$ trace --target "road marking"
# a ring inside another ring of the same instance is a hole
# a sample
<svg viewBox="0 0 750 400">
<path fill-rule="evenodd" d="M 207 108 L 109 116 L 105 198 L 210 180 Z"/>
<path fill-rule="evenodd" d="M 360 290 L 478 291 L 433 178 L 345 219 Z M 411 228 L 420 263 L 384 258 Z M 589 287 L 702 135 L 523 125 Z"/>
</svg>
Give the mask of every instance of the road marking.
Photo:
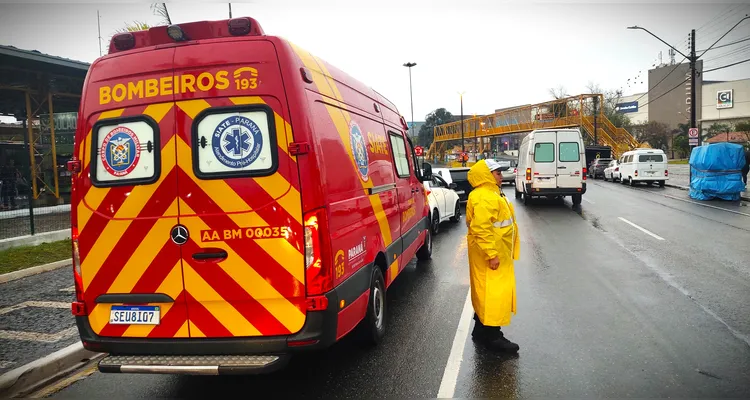
<svg viewBox="0 0 750 400">
<path fill-rule="evenodd" d="M 91 375 L 97 371 L 98 367 L 98 363 L 94 362 L 81 371 L 61 380 L 32 394 L 27 397 L 30 398 L 46 398 L 66 388 L 74 383 Z"/>
<path fill-rule="evenodd" d="M 73 326 L 62 331 L 52 334 L 33 332 L 20 331 L 0 330 L 0 339 L 18 340 L 51 343 L 55 343 L 61 340 L 72 336 L 78 332 L 76 326 Z"/>
<path fill-rule="evenodd" d="M 0 360 L 0 369 L 5 369 L 11 366 L 12 365 L 16 363 L 12 361 L 8 361 Z"/>
<path fill-rule="evenodd" d="M 665 239 L 631 222 L 624 218 L 620 217 L 618 217 L 620 220 L 628 224 L 645 233 L 657 239 L 657 240 L 661 240 L 664 241 Z"/>
<path fill-rule="evenodd" d="M 744 213 L 737 211 L 732 210 L 707 204 L 705 204 L 689 200 L 684 199 L 674 196 L 663 194 L 664 197 L 666 197 L 677 200 L 692 204 L 724 211 L 736 214 L 745 216 L 750 217 L 750 214 Z"/>
<path fill-rule="evenodd" d="M 75 286 L 69 286 L 71 287 L 60 289 L 58 290 L 62 292 L 67 292 L 74 293 L 75 291 Z"/>
<path fill-rule="evenodd" d="M 462 362 L 465 345 L 469 332 L 469 326 L 473 313 L 473 309 L 471 301 L 471 290 L 469 290 L 454 338 L 450 354 L 445 367 L 443 376 L 437 397 L 440 398 L 453 398 L 460 368 Z"/>
<path fill-rule="evenodd" d="M 70 308 L 70 303 L 59 302 L 43 301 L 27 301 L 6 308 L 0 309 L 0 315 L 6 314 L 21 309 L 28 307 L 56 308 L 61 309 L 66 309 Z"/>
<path fill-rule="evenodd" d="M 596 203 L 584 197 L 582 197 L 582 200 L 591 204 L 595 204 Z"/>
</svg>

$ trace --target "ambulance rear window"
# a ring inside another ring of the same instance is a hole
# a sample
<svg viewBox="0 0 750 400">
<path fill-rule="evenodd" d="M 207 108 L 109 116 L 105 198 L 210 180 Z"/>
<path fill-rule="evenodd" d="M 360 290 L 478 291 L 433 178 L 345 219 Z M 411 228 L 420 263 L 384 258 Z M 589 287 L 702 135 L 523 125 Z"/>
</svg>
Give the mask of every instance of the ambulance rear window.
<svg viewBox="0 0 750 400">
<path fill-rule="evenodd" d="M 154 183 L 158 180 L 160 172 L 160 162 L 159 125 L 148 116 L 142 115 L 134 117 L 100 120 L 92 128 L 91 180 L 93 185 L 97 187 L 106 187 Z"/>
<path fill-rule="evenodd" d="M 193 126 L 193 168 L 197 177 L 204 179 L 216 179 L 226 177 L 246 177 L 270 175 L 277 170 L 278 148 L 272 108 L 265 105 L 248 105 L 239 107 L 212 108 L 205 111 L 195 119 Z"/>
</svg>

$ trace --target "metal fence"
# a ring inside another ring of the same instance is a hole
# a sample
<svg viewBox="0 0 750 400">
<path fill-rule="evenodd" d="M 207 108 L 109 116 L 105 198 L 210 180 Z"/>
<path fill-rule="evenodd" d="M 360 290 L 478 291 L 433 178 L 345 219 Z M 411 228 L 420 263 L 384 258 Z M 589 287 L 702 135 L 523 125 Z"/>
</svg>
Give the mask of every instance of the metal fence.
<svg viewBox="0 0 750 400">
<path fill-rule="evenodd" d="M 0 240 L 61 230 L 70 229 L 70 197 L 69 190 L 61 191 L 56 195 L 48 186 L 43 184 L 37 187 L 36 197 L 34 196 L 28 152 L 16 151 L 28 147 L 12 148 L 8 146 L 0 146 L 0 219 Z M 37 181 L 42 183 L 53 178 L 49 176 L 53 171 L 47 170 L 36 174 Z M 57 170 L 59 180 L 69 182 L 70 178 L 66 169 L 59 165 Z"/>
</svg>

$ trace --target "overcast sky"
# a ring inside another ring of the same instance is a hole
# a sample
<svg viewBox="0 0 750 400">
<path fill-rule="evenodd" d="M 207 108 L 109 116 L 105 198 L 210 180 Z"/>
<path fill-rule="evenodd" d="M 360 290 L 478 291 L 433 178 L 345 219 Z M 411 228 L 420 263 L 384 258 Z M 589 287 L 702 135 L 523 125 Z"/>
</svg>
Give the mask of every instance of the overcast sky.
<svg viewBox="0 0 750 400">
<path fill-rule="evenodd" d="M 410 120 L 408 70 L 401 65 L 408 61 L 418 63 L 413 69 L 414 119 L 420 122 L 428 112 L 440 107 L 459 114 L 459 92 L 464 91 L 464 112 L 484 114 L 501 108 L 550 100 L 549 88 L 563 86 L 572 95 L 584 93 L 590 81 L 606 89 L 622 89 L 625 95 L 647 91 L 647 72 L 657 61 L 660 50 L 666 63 L 669 59 L 667 47 L 643 31 L 627 30 L 626 26 L 637 25 L 648 28 L 687 55 L 690 28 L 696 28 L 698 49 L 705 49 L 750 11 L 749 3 L 665 3 L 596 4 L 550 2 L 530 4 L 511 2 L 462 0 L 458 1 L 338 1 L 316 0 L 304 1 L 263 0 L 232 5 L 234 16 L 251 16 L 257 19 L 267 34 L 281 36 L 303 47 L 372 87 L 394 102 L 405 117 Z M 88 62 L 94 61 L 100 54 L 97 36 L 97 9 L 101 16 L 102 49 L 106 52 L 109 37 L 126 23 L 135 20 L 156 24 L 160 19 L 152 13 L 148 4 L 40 4 L 34 3 L 10 4 L 3 2 L 0 6 L 0 43 Z M 228 5 L 219 2 L 194 4 L 175 2 L 167 4 L 173 23 L 228 18 Z M 706 69 L 750 58 L 750 40 L 739 44 L 707 53 L 704 57 Z M 750 62 L 738 66 L 705 74 L 704 80 L 730 80 L 750 77 Z M 746 20 L 719 44 L 750 37 L 750 20 Z"/>
</svg>

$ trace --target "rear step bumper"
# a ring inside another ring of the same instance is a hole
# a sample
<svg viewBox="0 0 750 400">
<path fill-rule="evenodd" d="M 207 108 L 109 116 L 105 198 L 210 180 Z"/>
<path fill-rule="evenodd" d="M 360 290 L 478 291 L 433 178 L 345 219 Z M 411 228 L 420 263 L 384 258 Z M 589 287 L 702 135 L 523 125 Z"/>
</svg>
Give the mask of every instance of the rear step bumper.
<svg viewBox="0 0 750 400">
<path fill-rule="evenodd" d="M 282 368 L 289 362 L 289 356 L 269 355 L 215 355 L 197 356 L 175 355 L 156 355 L 122 356 L 114 355 L 105 358 L 98 363 L 99 372 L 108 373 L 137 373 L 160 374 L 209 375 L 242 375 L 268 373 Z"/>
<path fill-rule="evenodd" d="M 526 193 L 532 196 L 550 196 L 554 195 L 559 196 L 574 195 L 578 195 L 586 193 L 587 188 L 586 183 L 582 183 L 582 186 L 579 192 L 578 188 L 541 188 L 537 189 L 532 187 L 532 185 L 527 183 L 526 186 Z"/>
</svg>

